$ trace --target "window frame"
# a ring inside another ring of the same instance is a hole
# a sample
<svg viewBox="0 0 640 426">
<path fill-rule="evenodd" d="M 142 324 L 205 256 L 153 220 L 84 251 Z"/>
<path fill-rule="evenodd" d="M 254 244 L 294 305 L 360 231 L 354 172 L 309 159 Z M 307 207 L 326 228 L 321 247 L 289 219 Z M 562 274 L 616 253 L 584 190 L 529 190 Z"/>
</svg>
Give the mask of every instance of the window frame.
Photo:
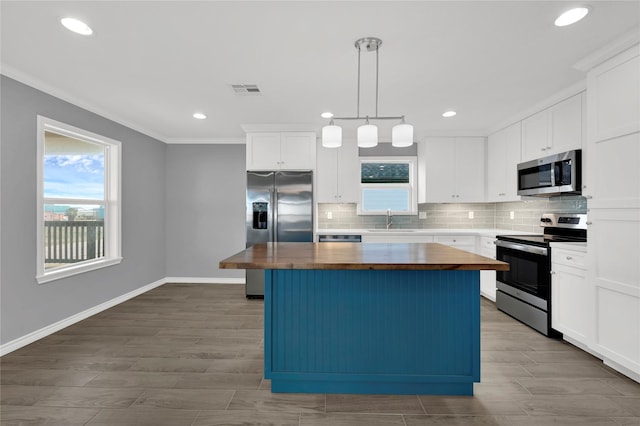
<svg viewBox="0 0 640 426">
<path fill-rule="evenodd" d="M 417 157 L 411 156 L 383 157 L 375 157 L 360 157 L 358 164 L 358 182 L 359 198 L 357 206 L 357 215 L 387 215 L 387 210 L 364 210 L 364 189 L 382 189 L 405 188 L 409 189 L 409 200 L 408 211 L 390 211 L 394 215 L 418 215 L 417 190 Z M 362 167 L 363 163 L 409 163 L 409 183 L 362 183 L 361 179 Z"/>
<path fill-rule="evenodd" d="M 122 145 L 119 141 L 42 116 L 37 115 L 37 222 L 36 281 L 41 284 L 118 264 L 122 261 L 121 248 L 121 156 Z M 44 198 L 44 173 L 45 135 L 47 131 L 105 147 L 104 223 L 104 257 L 73 263 L 50 270 L 45 270 L 45 257 L 44 236 L 45 230 L 44 207 L 47 203 L 96 204 L 96 199 L 57 198 Z"/>
</svg>

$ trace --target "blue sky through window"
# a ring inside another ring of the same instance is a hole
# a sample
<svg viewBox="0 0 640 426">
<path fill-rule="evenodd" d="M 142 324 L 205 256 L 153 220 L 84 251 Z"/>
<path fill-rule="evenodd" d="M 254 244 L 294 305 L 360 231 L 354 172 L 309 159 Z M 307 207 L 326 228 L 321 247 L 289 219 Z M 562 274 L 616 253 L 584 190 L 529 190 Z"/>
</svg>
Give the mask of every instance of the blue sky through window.
<svg viewBox="0 0 640 426">
<path fill-rule="evenodd" d="M 49 198 L 104 199 L 104 154 L 60 154 L 56 155 L 44 155 L 44 196 Z"/>
</svg>

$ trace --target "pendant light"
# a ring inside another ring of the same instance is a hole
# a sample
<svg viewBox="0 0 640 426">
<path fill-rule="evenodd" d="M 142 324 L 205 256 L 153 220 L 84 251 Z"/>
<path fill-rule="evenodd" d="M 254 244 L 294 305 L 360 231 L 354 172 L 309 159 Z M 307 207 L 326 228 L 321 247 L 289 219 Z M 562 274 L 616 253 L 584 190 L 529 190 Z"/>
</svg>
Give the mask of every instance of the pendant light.
<svg viewBox="0 0 640 426">
<path fill-rule="evenodd" d="M 357 142 L 358 146 L 364 148 L 373 147 L 378 144 L 378 129 L 376 125 L 370 123 L 369 120 L 401 120 L 401 122 L 393 127 L 392 132 L 392 146 L 397 147 L 406 147 L 413 144 L 413 125 L 405 123 L 404 116 L 378 116 L 378 79 L 379 49 L 382 43 L 381 39 L 374 37 L 365 37 L 356 40 L 355 45 L 358 52 L 358 76 L 357 99 L 357 115 L 354 117 L 333 117 L 329 125 L 323 127 L 322 132 L 322 145 L 325 147 L 340 147 L 342 144 L 342 129 L 338 126 L 334 124 L 334 120 L 364 120 L 365 122 L 357 128 Z M 369 52 L 375 51 L 376 55 L 376 81 L 375 104 L 375 116 L 371 116 L 360 117 L 360 61 L 361 53 L 363 49 Z"/>
<path fill-rule="evenodd" d="M 401 123 L 396 125 L 392 129 L 392 147 L 407 147 L 413 145 L 413 126 L 404 122 L 404 116 Z"/>
<path fill-rule="evenodd" d="M 342 146 L 342 127 L 334 125 L 333 119 L 330 124 L 322 128 L 322 146 L 330 148 L 336 148 Z"/>
<path fill-rule="evenodd" d="M 367 116 L 366 119 L 365 124 L 358 127 L 357 130 L 357 143 L 359 147 L 366 148 L 373 147 L 378 144 L 378 130 L 377 126 L 370 124 Z"/>
</svg>

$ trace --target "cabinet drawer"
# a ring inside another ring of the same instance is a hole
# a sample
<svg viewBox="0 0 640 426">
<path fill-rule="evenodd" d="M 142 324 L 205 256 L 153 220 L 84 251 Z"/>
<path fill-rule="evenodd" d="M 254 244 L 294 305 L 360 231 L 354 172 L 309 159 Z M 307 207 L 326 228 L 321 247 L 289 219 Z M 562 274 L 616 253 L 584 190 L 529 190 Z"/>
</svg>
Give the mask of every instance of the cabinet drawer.
<svg viewBox="0 0 640 426">
<path fill-rule="evenodd" d="M 442 235 L 434 237 L 434 242 L 452 246 L 462 246 L 460 245 L 469 246 L 475 246 L 475 236 L 471 236 L 465 235 L 457 236 L 459 235 L 453 236 Z"/>
<path fill-rule="evenodd" d="M 556 264 L 574 267 L 582 269 L 586 269 L 586 253 L 578 251 L 567 250 L 555 248 L 552 251 L 552 264 Z"/>
<path fill-rule="evenodd" d="M 416 235 L 380 235 L 362 234 L 362 242 L 365 243 L 428 243 L 433 241 L 432 236 Z"/>
<path fill-rule="evenodd" d="M 494 237 L 489 237 L 483 236 L 481 237 L 480 238 L 480 249 L 483 250 L 491 250 L 495 253 L 496 246 L 495 243 L 496 238 Z"/>
</svg>

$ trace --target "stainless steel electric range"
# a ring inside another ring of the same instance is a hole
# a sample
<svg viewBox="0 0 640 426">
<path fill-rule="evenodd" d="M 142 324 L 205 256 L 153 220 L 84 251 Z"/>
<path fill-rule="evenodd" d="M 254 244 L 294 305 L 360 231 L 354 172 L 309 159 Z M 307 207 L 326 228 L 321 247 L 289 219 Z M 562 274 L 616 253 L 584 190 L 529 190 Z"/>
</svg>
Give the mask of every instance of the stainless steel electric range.
<svg viewBox="0 0 640 426">
<path fill-rule="evenodd" d="M 587 238 L 587 214 L 579 214 L 545 213 L 540 220 L 540 226 L 544 227 L 544 235 L 497 235 L 497 259 L 510 264 L 510 271 L 498 271 L 496 276 L 497 282 L 496 304 L 497 308 L 547 336 L 555 337 L 561 334 L 551 328 L 551 306 L 553 302 L 550 297 L 551 275 L 551 242 L 585 242 Z"/>
</svg>

